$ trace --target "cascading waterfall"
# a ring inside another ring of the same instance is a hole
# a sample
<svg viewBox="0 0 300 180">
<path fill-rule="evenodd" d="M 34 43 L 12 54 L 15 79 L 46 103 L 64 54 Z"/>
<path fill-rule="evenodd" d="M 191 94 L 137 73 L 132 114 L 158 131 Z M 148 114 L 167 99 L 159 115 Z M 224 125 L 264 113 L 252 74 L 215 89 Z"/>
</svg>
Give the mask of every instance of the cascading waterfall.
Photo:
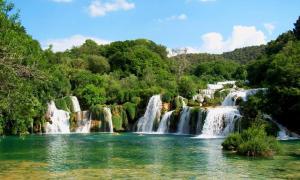
<svg viewBox="0 0 300 180">
<path fill-rule="evenodd" d="M 72 103 L 73 112 L 80 112 L 81 110 L 81 108 L 78 100 L 76 96 L 70 96 Z"/>
<path fill-rule="evenodd" d="M 47 122 L 46 125 L 46 134 L 65 134 L 70 133 L 70 126 L 69 121 L 70 117 L 69 112 L 62 110 L 57 109 L 54 101 L 52 101 L 48 104 L 47 117 L 49 118 L 50 122 Z"/>
<path fill-rule="evenodd" d="M 235 91 L 235 90 L 229 93 L 226 97 L 222 103 L 222 106 L 234 106 L 236 105 L 236 101 L 239 97 L 240 98 L 244 101 L 247 101 L 249 96 L 253 95 L 259 92 L 260 91 L 264 91 L 267 89 L 263 88 L 258 88 L 260 89 L 255 89 L 243 90 Z"/>
<path fill-rule="evenodd" d="M 112 133 L 113 133 L 113 127 L 112 118 L 112 114 L 110 108 L 106 107 L 103 108 L 104 112 L 104 118 L 105 122 L 107 122 L 109 126 L 109 132 Z"/>
<path fill-rule="evenodd" d="M 271 117 L 270 115 L 265 114 L 262 116 L 267 119 L 273 123 L 277 126 L 279 130 L 277 134 L 277 138 L 278 140 L 282 140 L 299 139 L 300 137 L 298 134 L 297 134 L 289 131 L 287 128 L 280 124 Z"/>
<path fill-rule="evenodd" d="M 90 132 L 91 124 L 91 113 L 90 113 L 87 111 L 83 111 L 81 112 L 77 112 L 76 114 L 77 116 L 76 120 L 77 118 L 77 126 L 78 126 L 76 130 L 76 133 L 88 133 Z"/>
<path fill-rule="evenodd" d="M 157 133 L 160 134 L 168 133 L 169 127 L 169 123 L 171 116 L 174 111 L 168 111 L 170 112 L 166 112 L 163 116 L 161 120 L 158 128 Z"/>
<path fill-rule="evenodd" d="M 186 106 L 184 106 L 182 111 L 180 115 L 180 118 L 179 123 L 177 129 L 177 134 L 189 134 L 190 132 L 190 128 L 189 124 L 190 118 L 190 110 L 193 108 Z"/>
<path fill-rule="evenodd" d="M 137 132 L 149 133 L 153 132 L 154 124 L 155 120 L 159 120 L 160 118 L 161 111 L 162 107 L 162 103 L 160 95 L 155 95 L 151 97 L 148 103 L 145 114 L 138 120 L 137 127 Z"/>
<path fill-rule="evenodd" d="M 240 114 L 236 107 L 224 107 L 220 106 L 222 107 L 210 108 L 207 110 L 207 114 L 203 127 L 202 132 L 203 133 L 197 137 L 202 138 L 211 138 L 227 136 L 230 133 L 234 131 L 234 128 L 236 120 L 240 117 Z"/>
</svg>

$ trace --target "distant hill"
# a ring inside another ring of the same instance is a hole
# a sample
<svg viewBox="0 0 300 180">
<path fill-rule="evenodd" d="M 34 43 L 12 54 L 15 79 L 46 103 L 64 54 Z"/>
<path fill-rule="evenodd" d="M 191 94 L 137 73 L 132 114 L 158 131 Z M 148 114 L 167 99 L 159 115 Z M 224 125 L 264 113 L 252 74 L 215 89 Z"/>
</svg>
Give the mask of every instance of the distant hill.
<svg viewBox="0 0 300 180">
<path fill-rule="evenodd" d="M 189 64 L 197 64 L 201 62 L 207 61 L 222 60 L 232 60 L 239 63 L 244 64 L 257 59 L 262 55 L 264 54 L 266 46 L 265 45 L 262 45 L 258 46 L 253 46 L 236 49 L 235 50 L 230 52 L 226 52 L 222 54 L 213 54 L 203 53 L 180 55 L 175 56 L 174 59 L 181 59 L 185 57 L 188 60 Z"/>
<path fill-rule="evenodd" d="M 256 60 L 262 55 L 264 54 L 266 46 L 265 45 L 262 45 L 258 46 L 254 46 L 242 48 L 236 49 L 234 51 L 223 53 L 222 55 L 224 58 L 233 60 L 239 62 L 243 64 L 245 64 L 251 61 Z"/>
</svg>

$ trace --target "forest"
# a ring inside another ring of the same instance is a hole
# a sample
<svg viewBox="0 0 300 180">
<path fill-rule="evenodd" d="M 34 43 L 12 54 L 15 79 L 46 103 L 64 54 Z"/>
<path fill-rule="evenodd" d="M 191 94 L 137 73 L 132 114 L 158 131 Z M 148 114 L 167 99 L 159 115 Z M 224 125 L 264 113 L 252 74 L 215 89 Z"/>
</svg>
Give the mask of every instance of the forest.
<svg viewBox="0 0 300 180">
<path fill-rule="evenodd" d="M 161 94 L 163 102 L 176 104 L 175 99 L 179 95 L 189 99 L 189 103 L 193 104 L 192 97 L 201 89 L 206 88 L 206 84 L 224 80 L 237 80 L 240 85 L 245 88 L 258 87 L 268 88 L 267 93 L 254 96 L 241 107 L 246 117 L 253 120 L 262 112 L 272 115 L 277 121 L 294 131 L 300 133 L 300 122 L 298 118 L 300 111 L 300 17 L 296 22 L 293 29 L 280 35 L 277 39 L 270 42 L 266 45 L 243 48 L 221 54 L 183 54 L 172 57 L 168 57 L 167 47 L 146 39 L 141 39 L 113 42 L 107 45 L 100 45 L 89 39 L 82 45 L 63 52 L 53 52 L 52 47 L 43 50 L 38 41 L 33 39 L 22 25 L 19 19 L 19 13 L 15 11 L 14 5 L 1 0 L 0 5 L 0 117 L 0 134 L 12 135 L 43 132 L 45 130 L 34 128 L 45 123 L 44 115 L 47 109 L 47 103 L 54 99 L 60 108 L 66 109 L 66 102 L 61 102 L 62 98 L 72 95 L 77 96 L 83 108 L 96 111 L 98 106 L 107 105 L 112 106 L 113 118 L 116 131 L 130 131 L 137 118 L 141 116 L 145 110 L 149 98 L 155 94 Z"/>
</svg>

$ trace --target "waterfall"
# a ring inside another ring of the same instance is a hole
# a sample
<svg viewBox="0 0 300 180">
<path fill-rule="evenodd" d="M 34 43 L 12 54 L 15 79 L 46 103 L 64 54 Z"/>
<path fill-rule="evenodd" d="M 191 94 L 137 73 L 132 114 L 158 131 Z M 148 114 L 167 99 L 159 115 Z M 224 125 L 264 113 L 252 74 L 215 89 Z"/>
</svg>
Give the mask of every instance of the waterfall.
<svg viewBox="0 0 300 180">
<path fill-rule="evenodd" d="M 174 111 L 168 111 L 170 112 L 166 112 L 163 116 L 161 120 L 158 128 L 157 133 L 161 134 L 168 133 L 169 126 L 169 122 L 172 114 Z"/>
<path fill-rule="evenodd" d="M 247 101 L 249 96 L 253 95 L 259 92 L 260 91 L 264 91 L 267 89 L 263 88 L 258 88 L 260 89 L 253 89 L 245 90 L 233 91 L 228 94 L 222 103 L 222 106 L 234 106 L 236 105 L 236 101 L 238 98 L 242 98 L 243 101 Z"/>
<path fill-rule="evenodd" d="M 49 134 L 57 134 L 62 133 L 67 134 L 65 133 L 70 133 L 70 128 L 69 121 L 70 117 L 69 112 L 62 110 L 57 109 L 55 104 L 54 101 L 52 101 L 48 104 L 47 117 L 49 118 L 50 122 L 47 122 L 46 125 L 46 133 Z"/>
<path fill-rule="evenodd" d="M 81 111 L 83 112 L 78 112 L 76 113 L 77 119 L 76 117 L 77 121 L 77 126 L 78 126 L 76 130 L 76 133 L 88 133 L 90 132 L 91 122 L 91 113 L 90 113 L 87 111 Z"/>
<path fill-rule="evenodd" d="M 70 96 L 72 103 L 73 112 L 80 112 L 81 110 L 79 102 L 76 96 Z"/>
<path fill-rule="evenodd" d="M 137 132 L 142 132 L 149 133 L 153 132 L 154 124 L 155 120 L 159 120 L 162 107 L 162 103 L 160 95 L 155 95 L 151 97 L 148 103 L 145 114 L 138 120 L 137 127 Z"/>
<path fill-rule="evenodd" d="M 113 127 L 112 118 L 112 114 L 110 108 L 105 107 L 103 108 L 104 112 L 104 120 L 107 124 L 108 122 L 109 128 L 109 132 L 112 133 L 113 133 Z"/>
<path fill-rule="evenodd" d="M 280 124 L 271 117 L 270 115 L 265 114 L 262 116 L 267 119 L 273 123 L 277 126 L 279 130 L 277 134 L 277 138 L 278 140 L 282 140 L 299 139 L 300 137 L 298 134 L 297 134 L 289 131 L 287 128 Z"/>
<path fill-rule="evenodd" d="M 214 97 L 214 95 L 216 91 L 224 88 L 224 85 L 228 85 L 229 84 L 234 86 L 235 88 L 235 85 L 236 81 L 225 81 L 223 82 L 218 82 L 215 84 L 209 84 L 207 85 L 207 89 L 203 89 L 199 90 L 199 94 L 194 95 L 193 98 L 194 102 L 196 100 L 201 103 L 203 102 L 205 97 L 211 99 L 215 98 Z"/>
<path fill-rule="evenodd" d="M 190 110 L 193 108 L 186 106 L 184 106 L 182 111 L 181 111 L 179 123 L 177 129 L 177 133 L 180 134 L 189 134 L 190 132 L 190 128 L 189 124 L 190 118 Z"/>
<path fill-rule="evenodd" d="M 201 138 L 210 138 L 227 136 L 230 133 L 234 131 L 235 122 L 240 116 L 240 114 L 236 107 L 224 107 L 220 106 L 222 107 L 210 108 L 207 110 L 207 114 L 203 127 L 202 132 L 203 133 L 197 137 Z"/>
</svg>

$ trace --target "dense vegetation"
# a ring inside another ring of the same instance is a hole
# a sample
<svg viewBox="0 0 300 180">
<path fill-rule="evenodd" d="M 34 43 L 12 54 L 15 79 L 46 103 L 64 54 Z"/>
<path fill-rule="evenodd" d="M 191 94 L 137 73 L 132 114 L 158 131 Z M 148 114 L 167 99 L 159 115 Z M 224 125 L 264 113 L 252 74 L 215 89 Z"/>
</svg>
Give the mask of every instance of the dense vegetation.
<svg viewBox="0 0 300 180">
<path fill-rule="evenodd" d="M 13 4 L 0 0 L 0 134 L 18 134 L 43 131 L 34 127 L 45 123 L 44 116 L 48 101 L 53 100 L 58 101 L 66 96 L 73 95 L 77 96 L 83 109 L 89 109 L 96 112 L 104 105 L 110 106 L 113 114 L 113 120 L 118 130 L 130 130 L 138 117 L 142 114 L 150 95 L 161 93 L 164 101 L 176 106 L 175 96 L 180 95 L 189 99 L 201 88 L 205 88 L 206 84 L 221 80 L 238 80 L 242 82 L 249 78 L 251 86 L 260 86 L 267 87 L 271 90 L 260 100 L 256 108 L 260 111 L 271 114 L 284 124 L 298 131 L 300 126 L 296 119 L 292 117 L 299 113 L 299 84 L 299 55 L 300 51 L 299 30 L 299 19 L 294 30 L 281 35 L 277 40 L 271 42 L 266 46 L 251 47 L 240 49 L 220 55 L 202 54 L 185 54 L 167 58 L 168 53 L 165 46 L 159 45 L 147 39 L 142 39 L 114 42 L 107 45 L 100 45 L 89 39 L 81 46 L 73 48 L 64 52 L 53 52 L 51 45 L 47 50 L 42 50 L 40 44 L 29 35 L 19 21 L 19 15 L 15 12 Z"/>
<path fill-rule="evenodd" d="M 265 128 L 263 124 L 257 124 L 253 123 L 252 126 L 245 130 L 244 130 L 240 133 L 234 133 L 229 135 L 222 144 L 223 148 L 227 150 L 229 150 L 236 151 L 238 154 L 250 156 L 272 156 L 276 153 L 280 152 L 281 149 L 278 142 L 274 136 L 268 136 L 265 130 Z"/>
</svg>

